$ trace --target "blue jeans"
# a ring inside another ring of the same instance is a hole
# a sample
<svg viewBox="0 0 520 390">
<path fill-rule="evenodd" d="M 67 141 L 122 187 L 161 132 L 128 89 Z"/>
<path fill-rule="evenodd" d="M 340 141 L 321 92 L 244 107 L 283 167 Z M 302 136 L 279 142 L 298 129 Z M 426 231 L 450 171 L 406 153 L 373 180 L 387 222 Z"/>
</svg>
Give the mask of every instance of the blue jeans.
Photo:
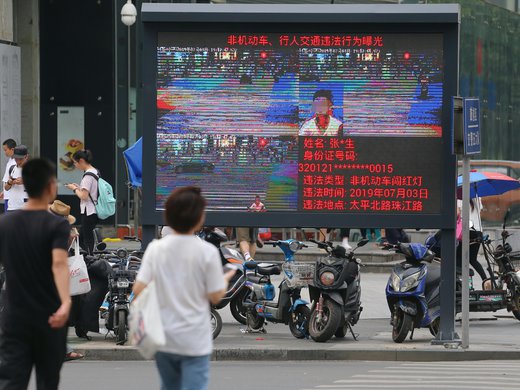
<svg viewBox="0 0 520 390">
<path fill-rule="evenodd" d="M 208 386 L 209 374 L 209 369 L 210 355 L 194 357 L 162 352 L 157 352 L 155 356 L 157 366 L 162 382 L 161 390 L 206 390 Z"/>
</svg>

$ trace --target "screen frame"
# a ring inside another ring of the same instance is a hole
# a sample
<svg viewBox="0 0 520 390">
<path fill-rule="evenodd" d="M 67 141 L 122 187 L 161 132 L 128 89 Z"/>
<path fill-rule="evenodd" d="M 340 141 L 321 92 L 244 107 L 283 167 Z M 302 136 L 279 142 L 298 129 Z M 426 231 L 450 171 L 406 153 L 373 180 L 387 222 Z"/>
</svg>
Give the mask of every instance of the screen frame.
<svg viewBox="0 0 520 390">
<path fill-rule="evenodd" d="M 460 8 L 459 4 L 413 5 L 248 5 L 226 4 L 218 5 L 196 4 L 158 4 L 144 3 L 142 8 L 143 36 L 142 61 L 142 112 L 140 124 L 143 131 L 143 200 L 142 225 L 163 225 L 163 210 L 156 210 L 156 103 L 157 97 L 156 84 L 158 32 L 209 32 L 218 31 L 234 33 L 247 32 L 329 33 L 340 32 L 365 33 L 369 32 L 388 33 L 439 33 L 443 35 L 444 73 L 442 127 L 441 208 L 438 214 L 423 214 L 390 215 L 373 213 L 308 213 L 300 211 L 253 213 L 230 211 L 207 211 L 206 224 L 214 226 L 289 227 L 337 227 L 440 228 L 453 229 L 455 221 L 456 177 L 456 156 L 452 154 L 451 113 L 451 97 L 458 95 L 458 76 Z"/>
</svg>

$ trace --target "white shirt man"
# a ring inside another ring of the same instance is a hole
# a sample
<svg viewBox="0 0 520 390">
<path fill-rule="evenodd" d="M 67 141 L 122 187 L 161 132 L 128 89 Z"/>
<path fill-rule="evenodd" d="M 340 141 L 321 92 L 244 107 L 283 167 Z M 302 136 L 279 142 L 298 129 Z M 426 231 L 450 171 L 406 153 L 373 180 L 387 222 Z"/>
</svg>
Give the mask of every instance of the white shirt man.
<svg viewBox="0 0 520 390">
<path fill-rule="evenodd" d="M 314 93 L 312 105 L 315 114 L 303 123 L 299 131 L 299 136 L 316 136 L 339 137 L 343 137 L 343 125 L 341 121 L 333 116 L 332 115 L 333 102 L 332 91 L 328 90 L 319 90 Z"/>
<path fill-rule="evenodd" d="M 10 174 L 14 168 L 10 167 L 16 166 L 16 162 L 13 157 L 10 157 L 6 165 L 5 174 L 4 172 L 3 181 L 2 179 L 3 183 L 2 189 L 3 189 L 10 178 Z M 10 191 L 5 191 L 4 190 L 3 195 L 5 202 L 5 210 L 7 211 L 8 207 L 8 203 L 10 196 Z"/>
<path fill-rule="evenodd" d="M 327 136 L 336 137 L 340 135 L 342 131 L 343 126 L 341 121 L 336 118 L 332 116 L 325 117 L 324 126 L 323 128 L 319 123 L 319 120 L 317 116 L 314 116 L 303 123 L 302 127 L 300 128 L 299 135 L 302 136 Z M 326 122 L 328 117 L 328 123 Z"/>
<path fill-rule="evenodd" d="M 14 148 L 13 160 L 14 159 L 17 165 L 10 170 L 10 174 L 4 186 L 5 193 L 9 193 L 8 211 L 13 211 L 22 209 L 28 197 L 22 179 L 22 167 L 28 159 L 28 148 L 24 145 L 19 145 Z"/>
</svg>

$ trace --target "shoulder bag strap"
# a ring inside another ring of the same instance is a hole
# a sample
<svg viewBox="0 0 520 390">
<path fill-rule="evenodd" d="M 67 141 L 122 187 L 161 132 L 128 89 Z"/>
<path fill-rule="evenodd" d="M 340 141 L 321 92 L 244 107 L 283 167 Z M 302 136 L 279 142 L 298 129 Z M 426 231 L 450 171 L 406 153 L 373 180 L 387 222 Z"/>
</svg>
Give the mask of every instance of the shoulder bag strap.
<svg viewBox="0 0 520 390">
<path fill-rule="evenodd" d="M 99 180 L 99 176 L 91 172 L 85 172 L 83 176 L 90 176 L 94 177 L 97 182 Z M 91 192 L 87 192 L 89 193 L 89 197 L 93 204 L 96 205 L 97 205 L 97 202 L 94 201 L 90 193 Z M 99 186 L 98 188 L 98 193 L 99 191 Z"/>
</svg>

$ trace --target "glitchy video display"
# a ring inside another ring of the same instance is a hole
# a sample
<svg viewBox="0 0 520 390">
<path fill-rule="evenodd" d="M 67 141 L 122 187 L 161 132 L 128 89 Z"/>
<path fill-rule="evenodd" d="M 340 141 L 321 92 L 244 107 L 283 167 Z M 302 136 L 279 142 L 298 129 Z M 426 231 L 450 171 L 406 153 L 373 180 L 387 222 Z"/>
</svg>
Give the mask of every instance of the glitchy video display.
<svg viewBox="0 0 520 390">
<path fill-rule="evenodd" d="M 442 34 L 349 34 L 230 33 L 159 33 L 157 52 L 157 102 L 156 209 L 162 209 L 165 198 L 176 186 L 199 185 L 208 199 L 208 210 L 250 212 L 257 195 L 267 212 L 285 211 L 371 213 L 435 213 L 440 211 L 440 160 L 442 128 L 443 72 Z"/>
</svg>

